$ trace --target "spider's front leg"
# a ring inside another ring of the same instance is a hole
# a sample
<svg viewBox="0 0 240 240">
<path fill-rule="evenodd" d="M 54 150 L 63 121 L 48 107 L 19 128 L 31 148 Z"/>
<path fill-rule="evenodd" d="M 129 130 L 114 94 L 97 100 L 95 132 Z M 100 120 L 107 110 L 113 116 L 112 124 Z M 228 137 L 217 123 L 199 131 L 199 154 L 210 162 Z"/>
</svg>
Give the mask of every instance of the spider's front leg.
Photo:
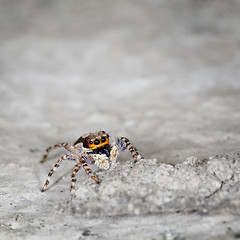
<svg viewBox="0 0 240 240">
<path fill-rule="evenodd" d="M 117 151 L 113 146 L 114 153 L 113 151 L 113 155 L 116 155 L 117 158 L 118 152 L 119 151 L 125 151 L 123 150 L 128 149 L 130 152 L 133 158 L 133 161 L 136 162 L 141 159 L 143 159 L 143 157 L 139 154 L 137 150 L 132 144 L 129 139 L 128 139 L 125 137 L 121 137 L 121 138 L 117 140 Z"/>
<path fill-rule="evenodd" d="M 63 160 L 78 160 L 78 156 L 76 155 L 70 154 L 72 155 L 65 155 L 59 159 L 52 169 L 51 169 L 49 173 L 46 181 L 41 191 L 43 192 L 45 191 L 47 186 L 49 183 L 50 179 L 52 176 L 54 172 L 60 165 Z"/>
<path fill-rule="evenodd" d="M 47 157 L 49 153 L 49 151 L 51 151 L 53 149 L 60 148 L 62 147 L 71 152 L 72 151 L 74 151 L 74 147 L 73 147 L 67 143 L 64 142 L 62 143 L 55 144 L 47 148 L 41 160 L 41 163 L 45 162 Z"/>
<path fill-rule="evenodd" d="M 85 160 L 83 159 L 85 158 L 81 158 L 77 164 L 76 164 L 72 173 L 72 178 L 71 187 L 70 191 L 73 192 L 75 189 L 75 182 L 77 181 L 76 177 L 76 173 L 79 171 L 80 167 L 83 167 L 86 173 L 98 184 L 100 183 L 100 181 L 97 177 L 96 178 L 93 174 L 91 170 L 88 166 Z"/>
</svg>

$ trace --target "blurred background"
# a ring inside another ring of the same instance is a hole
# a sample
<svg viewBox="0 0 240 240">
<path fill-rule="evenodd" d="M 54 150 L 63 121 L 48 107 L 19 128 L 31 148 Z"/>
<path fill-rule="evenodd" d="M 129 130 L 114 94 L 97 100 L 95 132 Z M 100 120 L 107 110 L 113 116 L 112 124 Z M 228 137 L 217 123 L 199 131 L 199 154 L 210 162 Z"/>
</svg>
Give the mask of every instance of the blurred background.
<svg viewBox="0 0 240 240">
<path fill-rule="evenodd" d="M 119 1 L 101 0 L 52 0 L 0 0 L 0 112 L 1 150 L 23 155 L 25 150 L 32 152 L 39 151 L 39 155 L 51 144 L 64 141 L 72 143 L 80 136 L 85 133 L 104 130 L 117 137 L 122 136 L 129 137 L 145 158 L 157 158 L 160 162 L 173 163 L 183 162 L 189 156 L 204 157 L 239 149 L 240 137 L 240 83 L 239 79 L 240 73 L 240 2 L 236 0 L 123 0 Z"/>
</svg>

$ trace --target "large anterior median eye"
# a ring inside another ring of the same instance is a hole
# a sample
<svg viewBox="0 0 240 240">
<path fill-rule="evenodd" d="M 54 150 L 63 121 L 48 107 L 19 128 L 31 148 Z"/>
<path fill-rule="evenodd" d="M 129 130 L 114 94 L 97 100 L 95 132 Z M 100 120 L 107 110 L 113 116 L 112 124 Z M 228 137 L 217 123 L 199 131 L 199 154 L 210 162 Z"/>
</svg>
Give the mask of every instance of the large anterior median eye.
<svg viewBox="0 0 240 240">
<path fill-rule="evenodd" d="M 95 145 L 98 145 L 100 142 L 97 138 L 94 142 Z"/>
<path fill-rule="evenodd" d="M 102 136 L 101 141 L 103 144 L 106 140 L 106 138 L 104 137 L 103 138 Z"/>
</svg>

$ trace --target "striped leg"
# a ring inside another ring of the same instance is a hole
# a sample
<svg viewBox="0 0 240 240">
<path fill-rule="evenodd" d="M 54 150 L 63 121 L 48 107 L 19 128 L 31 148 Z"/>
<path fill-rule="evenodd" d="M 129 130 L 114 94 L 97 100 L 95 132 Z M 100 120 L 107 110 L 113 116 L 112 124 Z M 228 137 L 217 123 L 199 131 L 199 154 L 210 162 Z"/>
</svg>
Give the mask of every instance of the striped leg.
<svg viewBox="0 0 240 240">
<path fill-rule="evenodd" d="M 78 162 L 78 164 L 76 164 L 72 173 L 72 177 L 71 186 L 70 190 L 71 192 L 75 190 L 75 182 L 77 181 L 76 176 L 76 174 L 79 170 L 82 165 L 81 162 Z"/>
<path fill-rule="evenodd" d="M 63 155 L 65 156 L 61 157 L 50 171 L 48 175 L 47 179 L 41 191 L 43 192 L 45 191 L 47 186 L 49 183 L 50 179 L 52 176 L 54 172 L 60 165 L 63 160 L 68 160 L 68 159 L 72 160 L 76 159 L 77 161 L 77 159 L 76 155 Z"/>
<path fill-rule="evenodd" d="M 92 172 L 88 165 L 84 159 L 85 158 L 83 158 L 79 160 L 81 165 L 84 169 L 87 174 L 98 184 L 100 183 L 100 180 L 92 174 Z"/>
<path fill-rule="evenodd" d="M 128 149 L 130 152 L 133 158 L 133 161 L 136 162 L 141 159 L 143 159 L 143 157 L 139 154 L 137 150 L 127 138 L 123 137 L 122 137 L 118 140 L 117 144 L 118 146 L 118 150 L 121 151 L 125 151 L 123 150 Z"/>
<path fill-rule="evenodd" d="M 59 143 L 54 145 L 53 145 L 46 149 L 46 150 L 41 160 L 41 163 L 45 162 L 46 159 L 49 152 L 50 151 L 53 149 L 60 148 L 62 147 L 69 151 L 72 151 L 73 149 L 74 148 L 67 143 Z"/>
<path fill-rule="evenodd" d="M 77 180 L 76 177 L 76 173 L 79 171 L 80 167 L 83 167 L 87 174 L 89 174 L 92 179 L 97 183 L 100 183 L 100 180 L 93 175 L 90 168 L 88 166 L 85 160 L 83 158 L 78 160 L 80 161 L 76 164 L 72 173 L 72 178 L 70 191 L 73 192 L 75 189 L 75 184 Z"/>
</svg>

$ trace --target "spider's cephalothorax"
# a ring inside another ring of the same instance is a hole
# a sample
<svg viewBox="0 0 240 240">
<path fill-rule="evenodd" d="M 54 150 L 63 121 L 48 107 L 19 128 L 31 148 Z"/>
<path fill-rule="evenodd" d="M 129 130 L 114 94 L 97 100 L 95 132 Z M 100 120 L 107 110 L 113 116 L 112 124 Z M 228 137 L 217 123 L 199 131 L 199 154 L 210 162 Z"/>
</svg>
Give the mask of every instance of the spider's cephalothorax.
<svg viewBox="0 0 240 240">
<path fill-rule="evenodd" d="M 116 160 L 119 153 L 121 151 L 128 149 L 133 157 L 133 161 L 136 162 L 143 158 L 136 149 L 128 139 L 124 137 L 117 139 L 116 142 L 110 143 L 109 139 L 109 135 L 105 131 L 101 131 L 94 133 L 86 134 L 82 136 L 75 142 L 73 146 L 66 143 L 60 143 L 53 145 L 46 149 L 46 151 L 41 161 L 42 163 L 45 161 L 48 154 L 50 150 L 62 147 L 71 152 L 61 157 L 50 171 L 48 175 L 47 179 L 41 191 L 45 191 L 51 177 L 53 173 L 60 165 L 63 160 L 75 160 L 77 163 L 74 168 L 72 174 L 71 191 L 75 189 L 76 175 L 81 166 L 85 170 L 96 183 L 100 183 L 99 178 L 95 177 L 88 165 L 89 164 L 95 164 L 101 169 L 107 170 L 110 166 L 110 163 Z"/>
</svg>

